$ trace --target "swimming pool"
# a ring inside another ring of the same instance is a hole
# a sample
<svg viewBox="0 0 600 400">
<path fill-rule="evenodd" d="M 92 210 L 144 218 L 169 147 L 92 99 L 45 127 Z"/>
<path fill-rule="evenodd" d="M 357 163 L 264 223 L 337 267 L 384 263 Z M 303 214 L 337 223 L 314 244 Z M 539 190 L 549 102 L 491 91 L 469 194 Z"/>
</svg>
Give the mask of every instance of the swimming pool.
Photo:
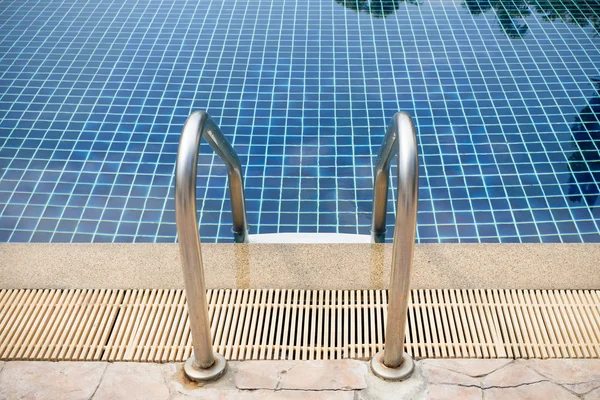
<svg viewBox="0 0 600 400">
<path fill-rule="evenodd" d="M 0 1 L 0 242 L 174 242 L 176 238 L 173 192 L 173 175 L 179 134 L 187 116 L 199 108 L 209 112 L 236 149 L 244 166 L 248 222 L 252 233 L 295 232 L 369 233 L 372 195 L 372 166 L 389 120 L 396 111 L 408 111 L 416 122 L 420 155 L 420 183 L 417 240 L 422 242 L 599 242 L 600 96 L 594 78 L 600 78 L 600 6 L 597 1 L 493 0 L 444 1 L 344 0 L 131 0 Z M 232 241 L 225 168 L 203 142 L 198 170 L 198 189 L 201 238 L 206 241 Z M 389 202 L 388 226 L 392 227 L 394 202 Z"/>
</svg>

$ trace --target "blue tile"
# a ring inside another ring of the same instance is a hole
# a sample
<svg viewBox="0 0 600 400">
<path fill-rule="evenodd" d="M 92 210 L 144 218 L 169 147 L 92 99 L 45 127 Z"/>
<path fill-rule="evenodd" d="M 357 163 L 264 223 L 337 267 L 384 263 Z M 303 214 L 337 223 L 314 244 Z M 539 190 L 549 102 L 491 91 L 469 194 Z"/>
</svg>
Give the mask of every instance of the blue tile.
<svg viewBox="0 0 600 400">
<path fill-rule="evenodd" d="M 503 18 L 503 4 L 464 2 L 410 2 L 401 5 L 356 7 L 347 2 L 309 0 L 301 10 L 288 0 L 206 0 L 206 19 L 193 18 L 197 4 L 174 0 L 166 6 L 160 0 L 84 3 L 73 0 L 27 0 L 5 4 L 0 37 L 0 241 L 69 242 L 174 242 L 176 238 L 173 193 L 173 177 L 180 130 L 191 109 L 207 109 L 233 143 L 244 165 L 248 219 L 252 232 L 369 232 L 372 194 L 372 166 L 390 118 L 399 109 L 412 113 L 418 130 L 421 180 L 417 237 L 420 242 L 600 242 L 599 185 L 600 91 L 589 78 L 599 76 L 600 43 L 594 30 L 595 10 L 583 10 L 575 24 L 571 15 L 528 0 L 516 3 L 536 16 Z M 201 146 L 198 169 L 198 203 L 202 241 L 232 241 L 226 170 L 205 143 Z M 388 203 L 388 241 L 393 237 L 395 187 Z M 112 20 L 124 22 L 121 30 L 114 30 Z M 574 6 L 570 0 L 559 0 L 564 9 Z"/>
</svg>

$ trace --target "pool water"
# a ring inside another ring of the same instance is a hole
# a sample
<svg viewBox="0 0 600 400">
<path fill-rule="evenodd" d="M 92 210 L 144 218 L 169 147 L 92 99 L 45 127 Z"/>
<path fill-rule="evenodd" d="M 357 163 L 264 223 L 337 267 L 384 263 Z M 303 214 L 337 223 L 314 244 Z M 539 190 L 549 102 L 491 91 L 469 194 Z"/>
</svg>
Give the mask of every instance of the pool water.
<svg viewBox="0 0 600 400">
<path fill-rule="evenodd" d="M 391 115 L 402 109 L 414 117 L 419 143 L 420 181 L 417 241 L 422 242 L 600 242 L 600 83 L 600 3 L 589 0 L 424 0 L 420 1 L 368 0 L 39 0 L 0 0 L 0 242 L 176 242 L 173 194 L 173 177 L 179 134 L 188 114 L 200 108 L 210 113 L 237 150 L 244 167 L 249 233 L 308 232 L 370 233 L 373 163 Z M 232 241 L 225 167 L 204 142 L 198 169 L 198 204 L 201 236 L 204 241 Z M 389 203 L 388 226 L 392 229 L 395 203 Z"/>
</svg>

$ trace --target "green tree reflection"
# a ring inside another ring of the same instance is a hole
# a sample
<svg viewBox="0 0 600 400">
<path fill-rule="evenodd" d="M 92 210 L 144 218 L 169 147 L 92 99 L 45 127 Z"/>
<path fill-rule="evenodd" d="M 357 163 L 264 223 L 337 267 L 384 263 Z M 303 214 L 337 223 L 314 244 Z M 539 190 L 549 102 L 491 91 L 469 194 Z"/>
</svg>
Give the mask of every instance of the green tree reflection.
<svg viewBox="0 0 600 400">
<path fill-rule="evenodd" d="M 589 100 L 588 105 L 581 110 L 575 121 L 571 126 L 571 131 L 573 139 L 572 146 L 574 151 L 569 157 L 569 169 L 571 173 L 569 184 L 569 197 L 572 202 L 581 202 L 582 198 L 590 207 L 595 204 L 600 193 L 600 188 L 598 182 L 600 182 L 600 77 L 591 79 L 595 85 L 596 95 Z"/>
<path fill-rule="evenodd" d="M 506 35 L 512 38 L 520 38 L 528 32 L 529 28 L 524 19 L 534 11 L 540 14 L 545 21 L 554 21 L 558 19 L 584 27 L 590 25 L 600 34 L 600 0 L 463 0 L 463 4 L 474 16 L 491 10 L 495 11 L 499 24 Z M 397 11 L 401 2 L 418 5 L 422 4 L 422 0 L 334 0 L 338 3 L 349 9 L 359 12 L 365 12 L 377 18 L 383 18 Z"/>
<path fill-rule="evenodd" d="M 554 21 L 558 19 L 584 27 L 590 25 L 600 34 L 600 0 L 465 0 L 463 4 L 474 16 L 494 9 L 499 23 L 506 35 L 512 38 L 519 38 L 526 34 L 529 28 L 523 19 L 534 11 L 540 14 L 545 21 Z"/>
<path fill-rule="evenodd" d="M 417 5 L 420 4 L 420 0 L 334 0 L 338 3 L 349 9 L 359 12 L 365 12 L 377 18 L 383 18 L 395 12 L 399 7 L 400 2 L 405 2 Z"/>
<path fill-rule="evenodd" d="M 553 21 L 557 19 L 561 19 L 567 22 L 576 24 L 582 27 L 590 25 L 600 34 L 600 0 L 534 0 L 531 4 L 538 13 L 542 14 L 544 19 L 549 21 Z"/>
<path fill-rule="evenodd" d="M 531 13 L 525 1 L 501 0 L 466 0 L 464 4 L 472 15 L 476 15 L 484 13 L 491 9 L 495 10 L 497 18 L 502 29 L 508 37 L 515 38 L 522 37 L 529 29 L 526 23 L 521 20 Z"/>
</svg>

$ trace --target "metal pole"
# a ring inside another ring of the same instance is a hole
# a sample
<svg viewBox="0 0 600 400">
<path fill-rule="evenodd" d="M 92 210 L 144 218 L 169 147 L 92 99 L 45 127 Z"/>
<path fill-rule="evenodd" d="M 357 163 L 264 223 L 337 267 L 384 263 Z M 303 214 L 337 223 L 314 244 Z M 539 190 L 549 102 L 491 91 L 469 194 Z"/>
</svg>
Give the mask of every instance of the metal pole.
<svg viewBox="0 0 600 400">
<path fill-rule="evenodd" d="M 377 157 L 374 173 L 373 204 L 372 211 L 372 226 L 371 230 L 373 243 L 385 243 L 387 207 L 390 167 L 391 160 L 396 152 L 397 132 L 396 126 L 393 122 L 397 114 L 396 114 L 390 123 Z"/>
<path fill-rule="evenodd" d="M 414 125 L 411 118 L 407 113 L 401 112 L 395 114 L 388 127 L 386 138 L 394 136 L 398 144 L 398 182 L 396 218 L 392 259 L 390 289 L 388 304 L 388 315 L 384 350 L 376 354 L 371 362 L 371 367 L 375 375 L 387 380 L 402 380 L 408 378 L 414 370 L 414 362 L 410 356 L 404 352 L 404 339 L 406 328 L 408 302 L 410 294 L 410 280 L 413 260 L 416 226 L 418 195 L 418 159 L 416 135 Z M 382 147 L 395 145 L 385 141 Z M 383 165 L 389 165 L 389 158 L 383 160 Z"/>
<path fill-rule="evenodd" d="M 234 239 L 236 243 L 248 243 L 248 230 L 246 216 L 245 201 L 243 183 L 243 177 L 241 163 L 237 154 L 233 148 L 214 121 L 204 111 L 198 111 L 190 115 L 184 126 L 184 133 L 188 124 L 190 124 L 190 129 L 195 130 L 196 123 L 203 123 L 203 128 L 199 132 L 205 139 L 215 152 L 224 162 L 227 168 L 233 227 Z M 196 147 L 196 156 L 198 151 Z"/>
<path fill-rule="evenodd" d="M 247 238 L 247 233 L 243 192 L 239 159 L 228 142 L 208 114 L 202 111 L 197 111 L 190 115 L 183 128 L 178 149 L 175 176 L 175 200 L 176 220 L 187 301 L 193 344 L 193 354 L 184 365 L 184 372 L 189 379 L 196 381 L 207 381 L 216 379 L 223 375 L 227 365 L 224 357 L 213 351 L 208 312 L 200 240 L 198 228 L 196 205 L 196 180 L 198 153 L 201 138 L 204 134 L 211 146 L 228 165 L 230 188 L 234 218 L 234 231 L 242 238 Z"/>
</svg>

